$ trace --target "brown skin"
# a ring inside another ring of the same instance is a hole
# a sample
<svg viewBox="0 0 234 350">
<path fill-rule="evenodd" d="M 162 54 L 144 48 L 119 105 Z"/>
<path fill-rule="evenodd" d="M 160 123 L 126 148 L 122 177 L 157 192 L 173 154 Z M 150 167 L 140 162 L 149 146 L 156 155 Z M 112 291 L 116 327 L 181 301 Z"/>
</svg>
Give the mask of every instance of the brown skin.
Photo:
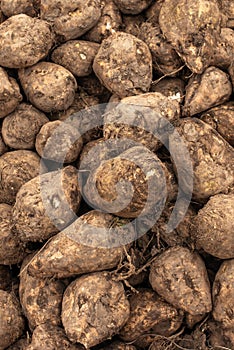
<svg viewBox="0 0 234 350">
<path fill-rule="evenodd" d="M 70 107 L 74 100 L 77 84 L 75 78 L 68 70 L 61 66 L 50 62 L 41 62 L 29 68 L 19 70 L 19 76 L 21 84 L 28 99 L 35 107 L 45 112 L 54 112 L 62 110 L 65 110 Z"/>
<path fill-rule="evenodd" d="M 234 308 L 234 293 L 233 289 L 234 277 L 234 259 L 230 259 L 222 263 L 222 264 L 215 277 L 215 280 L 213 286 L 213 301 L 214 305 L 213 310 L 213 316 L 216 321 L 221 322 L 223 328 L 234 329 L 234 321 L 232 315 L 232 311 Z"/>
<path fill-rule="evenodd" d="M 192 0 L 165 0 L 162 5 L 159 17 L 159 23 L 162 31 L 167 40 L 168 40 L 177 51 L 191 71 L 195 73 L 201 74 L 205 68 L 209 66 L 220 28 L 221 15 L 216 1 L 212 0 L 200 0 L 195 2 Z"/>
<path fill-rule="evenodd" d="M 99 104 L 99 100 L 96 96 L 88 94 L 85 90 L 86 89 L 80 88 L 78 86 L 78 90 L 76 94 L 75 93 L 75 98 L 71 106 L 66 110 L 62 111 L 57 111 L 59 112 L 51 114 L 51 119 L 54 120 L 54 119 L 65 120 L 71 116 L 71 115 L 76 114 L 81 111 L 84 112 L 84 110 L 88 110 L 92 109 L 92 107 L 97 105 Z M 87 79 L 91 76 L 87 77 L 85 78 Z M 97 137 L 98 138 L 101 136 Z"/>
<path fill-rule="evenodd" d="M 24 321 L 19 301 L 13 293 L 5 292 L 7 291 L 0 290 L 0 318 L 1 322 L 0 333 L 0 348 L 5 349 L 12 344 L 23 334 L 24 328 Z"/>
<path fill-rule="evenodd" d="M 162 200 L 166 195 L 166 180 L 164 183 L 164 174 L 167 171 L 157 156 L 143 147 L 133 147 L 116 157 L 101 163 L 99 167 L 91 173 L 84 188 L 84 195 L 95 207 L 113 211 L 116 215 L 127 218 L 137 218 L 146 206 L 144 214 L 149 211 L 153 214 L 154 210 L 159 210 Z M 148 188 L 149 179 L 153 181 L 155 194 L 152 194 Z M 145 172 L 144 174 L 142 167 L 144 163 Z M 141 168 L 138 164 L 136 163 L 141 163 Z M 131 193 L 133 198 L 129 198 Z M 148 205 L 145 204 L 148 199 Z M 97 194 L 93 191 L 96 190 Z"/>
<path fill-rule="evenodd" d="M 17 149 L 34 149 L 36 136 L 43 125 L 49 121 L 45 114 L 41 112 L 35 108 L 30 104 L 22 103 L 15 110 L 15 111 L 4 118 L 2 126 L 2 136 L 6 145 L 12 148 Z"/>
<path fill-rule="evenodd" d="M 35 147 L 39 155 L 43 158 L 48 159 L 59 162 L 66 163 L 71 163 L 75 161 L 78 157 L 81 151 L 83 144 L 82 138 L 77 130 L 75 130 L 72 126 L 62 122 L 63 121 L 52 121 L 44 124 L 37 135 L 36 140 Z"/>
<path fill-rule="evenodd" d="M 50 323 L 46 323 L 36 327 L 32 335 L 32 341 L 30 345 L 25 349 L 21 349 L 24 350 L 39 350 L 43 349 L 50 350 L 65 350 L 63 349 L 70 350 L 85 350 L 85 349 L 82 345 L 76 344 L 72 344 L 67 338 L 63 328 L 53 325 Z"/>
<path fill-rule="evenodd" d="M 135 345 L 139 347 L 141 349 L 148 348 L 150 345 L 150 350 L 153 349 L 152 345 L 155 339 L 159 338 L 164 339 L 164 343 L 167 338 L 169 338 L 169 335 L 173 337 L 174 333 L 176 333 L 176 330 L 181 326 L 183 318 L 181 314 L 179 317 L 160 323 L 151 330 L 152 334 L 142 336 L 139 340 L 135 342 Z M 170 333 L 166 336 L 160 334 L 165 334 L 167 333 L 166 329 L 168 328 L 171 327 L 171 332 L 167 332 Z M 166 349 L 165 348 L 165 342 L 164 344 L 164 348 L 162 350 Z M 159 350 L 159 348 L 155 349 Z"/>
<path fill-rule="evenodd" d="M 202 75 L 195 75 L 191 77 L 187 86 L 183 111 L 184 116 L 193 116 L 217 105 L 219 105 L 229 100 L 232 93 L 232 86 L 228 74 L 215 67 L 211 66 L 206 69 Z"/>
<path fill-rule="evenodd" d="M 53 277 L 64 278 L 82 274 L 111 269 L 116 267 L 119 263 L 124 255 L 125 250 L 128 250 L 129 246 L 124 246 L 109 248 L 100 247 L 96 237 L 89 237 L 91 228 L 95 228 L 102 229 L 102 234 L 106 233 L 108 237 L 111 233 L 110 228 L 117 226 L 115 225 L 126 224 L 125 220 L 117 219 L 112 215 L 93 210 L 81 216 L 65 230 L 56 235 L 52 239 L 41 252 L 39 252 L 31 262 L 29 268 L 30 273 L 40 278 L 45 277 Z M 128 235 L 134 241 L 135 233 L 132 226 L 127 231 L 119 229 L 119 234 Z M 102 238 L 99 236 L 99 240 Z"/>
<path fill-rule="evenodd" d="M 219 39 L 215 47 L 214 56 L 211 63 L 212 66 L 215 66 L 226 70 L 230 65 L 233 61 L 234 41 L 234 31 L 230 28 L 222 28 L 221 31 Z"/>
<path fill-rule="evenodd" d="M 127 97 L 121 100 L 121 103 L 105 115 L 104 124 L 104 139 L 131 139 L 139 145 L 140 143 L 152 151 L 156 151 L 162 144 L 160 140 L 164 143 L 166 143 L 168 139 L 167 126 L 170 123 L 175 123 L 179 117 L 179 103 L 168 98 L 160 93 L 156 92 L 157 93 L 152 92 L 135 96 Z"/>
<path fill-rule="evenodd" d="M 65 331 L 69 339 L 73 342 L 78 342 L 82 344 L 87 348 L 94 346 L 118 333 L 120 329 L 126 322 L 130 313 L 129 303 L 125 294 L 123 283 L 112 280 L 111 275 L 105 272 L 101 272 L 93 274 L 84 275 L 71 283 L 67 288 L 64 294 L 62 306 L 62 320 Z"/>
<path fill-rule="evenodd" d="M 29 16 L 34 17 L 36 14 L 36 9 L 33 7 L 36 5 L 36 1 L 34 0 L 14 0 L 10 2 L 7 0 L 1 0 L 1 9 L 5 16 L 8 17 L 15 15 L 21 14 L 23 13 Z"/>
<path fill-rule="evenodd" d="M 231 146 L 234 146 L 234 102 L 229 102 L 213 108 L 202 114 L 201 119 L 203 121 L 210 125 L 213 128 L 228 142 L 229 142 Z"/>
<path fill-rule="evenodd" d="M 157 92 L 172 98 L 172 103 L 177 102 L 177 107 L 169 108 L 171 104 L 162 98 L 159 100 L 152 96 L 160 121 L 163 113 L 175 125 L 181 120 L 181 128 L 194 168 L 195 188 L 191 205 L 196 209 L 196 213 L 192 207 L 185 216 L 183 222 L 173 232 L 168 233 L 164 230 L 173 209 L 177 190 L 173 172 L 164 171 L 163 165 L 160 164 L 164 172 L 169 194 L 162 219 L 145 236 L 133 243 L 128 251 L 129 256 L 124 254 L 124 247 L 105 249 L 89 246 L 96 241 L 97 223 L 101 225 L 102 233 L 106 225 L 109 232 L 109 227 L 129 221 L 117 217 L 113 221 L 113 215 L 103 214 L 110 218 L 100 224 L 101 218 L 89 212 L 88 215 L 82 215 L 91 209 L 82 200 L 81 210 L 78 213 L 79 219 L 73 222 L 65 207 L 58 208 L 59 218 L 65 220 L 69 227 L 57 235 L 58 230 L 51 221 L 45 221 L 46 212 L 43 212 L 43 204 L 38 183 L 36 191 L 26 188 L 25 193 L 21 192 L 17 203 L 18 209 L 14 208 L 14 224 L 17 223 L 18 229 L 9 227 L 11 224 L 11 209 L 6 211 L 6 217 L 1 221 L 4 227 L 0 226 L 0 234 L 4 239 L 0 239 L 0 258 L 3 253 L 4 260 L 0 260 L 0 286 L 18 295 L 18 275 L 23 253 L 16 250 L 24 245 L 26 254 L 35 249 L 42 248 L 36 259 L 30 264 L 27 274 L 31 278 L 49 285 L 58 282 L 55 278 L 69 278 L 70 281 L 84 274 L 96 273 L 97 270 L 114 270 L 114 278 L 118 280 L 125 278 L 126 296 L 133 293 L 133 288 L 150 287 L 148 280 L 150 267 L 149 264 L 156 254 L 156 261 L 168 246 L 183 245 L 192 250 L 196 247 L 204 258 L 211 284 L 222 261 L 215 257 L 215 251 L 213 251 L 214 257 L 203 251 L 201 245 L 194 243 L 194 235 L 191 229 L 200 227 L 193 218 L 206 202 L 207 203 L 214 194 L 220 191 L 228 194 L 232 186 L 233 188 L 233 150 L 222 140 L 221 136 L 232 146 L 232 108 L 230 102 L 220 102 L 223 93 L 227 93 L 223 79 L 210 78 L 202 83 L 203 73 L 206 70 L 206 64 L 223 70 L 222 78 L 228 71 L 234 82 L 234 66 L 228 68 L 230 60 L 233 60 L 232 33 L 233 29 L 224 27 L 216 37 L 215 30 L 220 31 L 219 23 L 212 28 L 213 12 L 203 18 L 203 9 L 200 5 L 203 0 L 194 1 L 187 0 L 183 10 L 191 12 L 191 22 L 187 20 L 190 15 L 181 15 L 181 23 L 175 21 L 170 22 L 169 16 L 165 18 L 166 31 L 170 31 L 175 22 L 180 29 L 176 38 L 183 39 L 185 35 L 189 39 L 182 45 L 182 50 L 191 50 L 191 45 L 195 45 L 194 51 L 202 56 L 202 63 L 205 68 L 194 80 L 198 84 L 190 89 L 189 102 L 186 102 L 187 111 L 195 104 L 195 114 L 191 113 L 201 119 L 198 129 L 193 125 L 196 124 L 196 118 L 192 118 L 188 126 L 184 118 L 179 120 L 181 105 L 184 93 L 182 85 L 187 84 L 193 73 L 186 67 L 183 70 L 160 80 L 161 74 L 173 72 L 173 65 L 180 61 L 177 52 L 182 55 L 181 65 L 190 64 L 190 60 L 196 56 L 182 54 L 180 45 L 174 47 L 161 32 L 161 28 L 157 30 L 159 10 L 168 0 L 152 0 L 152 8 L 145 9 L 140 15 L 122 15 L 125 27 L 118 27 L 121 24 L 120 12 L 112 0 L 100 0 L 99 10 L 103 13 L 94 26 L 82 36 L 68 41 L 80 42 L 86 40 L 86 45 L 99 47 L 92 41 L 100 43 L 106 37 L 112 37 L 112 31 L 125 30 L 145 42 L 153 54 L 155 52 L 155 56 L 153 58 L 155 85 L 151 83 L 148 91 Z M 21 176 L 16 179 L 13 171 L 25 172 L 21 165 L 14 166 L 14 153 L 12 149 L 24 150 L 23 149 L 35 150 L 35 139 L 44 123 L 57 119 L 62 121 L 72 115 L 75 127 L 82 134 L 84 132 L 83 143 L 91 141 L 75 161 L 76 164 L 83 160 L 82 175 L 85 170 L 84 182 L 80 182 L 80 187 L 85 185 L 85 182 L 90 174 L 92 178 L 99 167 L 105 168 L 104 179 L 100 180 L 102 170 L 98 179 L 98 190 L 106 196 L 111 196 L 116 188 L 114 186 L 119 178 L 116 179 L 115 168 L 111 170 L 108 167 L 114 157 L 114 159 L 130 148 L 122 142 L 124 135 L 146 145 L 152 152 L 156 151 L 163 164 L 171 166 L 169 153 L 157 140 L 143 130 L 138 130 L 130 126 L 122 126 L 129 116 L 122 112 L 121 119 L 123 124 L 117 124 L 118 113 L 114 110 L 108 111 L 108 117 L 112 114 L 114 122 L 110 128 L 110 123 L 104 126 L 110 134 L 105 133 L 106 140 L 120 141 L 120 148 L 105 146 L 98 153 L 94 150 L 87 154 L 88 149 L 92 148 L 93 140 L 95 145 L 102 142 L 100 137 L 103 137 L 102 127 L 86 131 L 97 121 L 103 122 L 104 108 L 100 111 L 99 107 L 94 113 L 88 109 L 99 102 L 109 102 L 110 93 L 92 72 L 92 61 L 95 54 L 94 52 L 86 68 L 80 60 L 80 65 L 76 65 L 77 74 L 86 74 L 77 78 L 78 90 L 74 89 L 74 77 L 70 80 L 70 75 L 51 74 L 59 78 L 54 80 L 48 76 L 44 69 L 40 73 L 34 72 L 33 85 L 36 86 L 33 96 L 37 101 L 42 98 L 40 108 L 50 108 L 45 111 L 46 115 L 36 109 L 38 113 L 25 112 L 7 127 L 7 136 L 5 132 L 7 122 L 21 107 L 21 99 L 23 94 L 24 104 L 30 102 L 29 93 L 23 93 L 23 84 L 19 87 L 18 68 L 6 69 L 7 79 L 3 73 L 0 86 L 0 114 L 2 113 L 2 121 L 0 121 L 0 154 L 11 153 L 11 157 L 7 167 L 7 182 L 10 183 L 9 189 L 13 182 L 17 184 Z M 178 350 L 175 344 L 184 348 L 196 348 L 207 350 L 211 343 L 213 347 L 223 346 L 230 349 L 234 347 L 232 311 L 232 295 L 228 293 L 232 291 L 231 284 L 233 279 L 225 272 L 225 283 L 222 282 L 224 288 L 219 288 L 220 279 L 218 279 L 217 290 L 219 293 L 213 294 L 214 307 L 210 314 L 199 310 L 202 314 L 190 314 L 185 310 L 185 317 L 181 327 L 181 318 L 170 318 L 160 322 L 148 330 L 143 332 L 141 338 L 134 337 L 134 343 L 118 342 L 120 329 L 115 330 L 113 334 L 107 334 L 109 338 L 96 346 L 95 344 L 94 349 L 104 348 L 117 350 L 128 350 L 148 348 L 153 339 L 158 341 L 154 348 L 155 350 Z M 76 26 L 80 14 L 72 7 L 76 0 L 41 0 L 44 13 L 52 8 L 55 17 L 49 20 L 51 28 L 48 25 L 50 36 L 39 45 L 46 47 L 50 43 L 51 32 L 57 31 L 56 42 L 45 57 L 41 59 L 49 63 L 51 56 L 61 48 L 66 47 L 63 42 L 71 32 L 68 31 L 68 27 L 72 29 L 72 34 L 79 28 Z M 35 328 L 32 345 L 28 346 L 26 337 L 30 341 L 31 333 L 29 327 L 26 328 L 20 343 L 17 340 L 12 350 L 63 350 L 66 348 L 84 350 L 84 347 L 77 343 L 70 343 L 63 328 L 58 328 L 47 323 Z M 213 219 L 213 211 L 208 223 L 208 230 L 206 226 L 205 233 L 210 236 L 201 244 L 211 244 L 213 239 L 217 242 L 216 230 L 222 243 L 216 243 L 215 249 L 222 249 L 222 254 L 232 254 L 232 231 L 227 232 L 227 221 L 232 223 L 232 208 L 226 207 L 222 204 L 217 210 Z M 29 30 L 19 38 L 18 29 L 12 31 L 12 35 L 6 35 L 10 43 L 7 49 L 9 51 L 11 47 L 12 57 L 9 53 L 8 60 L 17 60 L 27 53 L 31 60 L 35 58 L 33 50 L 37 49 L 37 42 L 42 33 L 36 34 L 37 24 L 33 30 Z M 50 303 L 50 310 L 45 315 L 43 306 L 39 306 L 45 294 L 48 301 L 49 292 L 39 296 L 32 285 L 26 281 L 22 289 L 26 289 L 29 296 L 26 302 L 30 323 L 34 318 L 43 316 L 43 321 L 52 318 L 55 311 L 59 319 L 60 307 L 53 308 L 53 303 Z M 108 311 L 109 300 L 106 304 L 106 294 L 90 316 L 88 314 L 87 323 L 90 326 L 84 330 L 85 336 L 91 334 L 89 339 L 93 339 L 93 324 L 100 326 L 97 333 L 102 333 L 102 327 L 108 323 L 111 326 L 117 321 L 123 321 L 123 315 L 114 315 L 110 322 L 108 316 L 112 313 Z M 132 164 L 120 162 L 120 172 L 123 179 L 131 176 L 139 198 L 145 203 L 145 198 L 150 191 L 143 173 L 138 173 L 138 168 L 131 168 Z M 69 197 L 69 204 L 76 213 L 80 199 L 79 190 L 77 190 L 74 170 L 74 177 L 67 174 L 64 181 L 65 196 Z M 117 56 L 122 54 L 120 68 L 124 59 L 127 61 L 126 70 L 121 78 L 121 82 L 128 77 L 135 51 L 130 50 L 123 51 L 121 45 L 116 45 Z M 10 12 L 20 10 L 20 4 L 25 4 L 28 0 L 12 0 L 10 5 L 5 0 L 0 0 L 0 3 L 6 2 Z M 59 199 L 54 195 L 54 187 L 49 190 L 45 201 L 51 202 L 51 205 L 57 206 L 62 193 L 59 193 Z M 144 128 L 146 122 L 153 126 L 161 124 L 158 120 L 148 119 L 144 114 L 142 118 L 139 112 L 137 116 L 142 123 L 141 126 Z M 214 315 L 217 320 L 215 336 L 213 338 L 213 329 L 211 333 L 206 317 L 212 318 Z M 74 50 L 69 51 L 66 69 L 71 72 L 74 63 Z M 135 98 L 135 103 L 142 104 L 140 94 L 130 91 L 128 99 Z M 91 220 L 94 226 L 93 236 L 90 230 L 85 229 L 83 220 Z M 66 6 L 70 13 L 65 15 L 68 22 L 61 22 L 61 12 Z M 199 11 L 201 14 L 201 25 L 194 35 L 193 22 L 199 22 Z M 100 289 L 99 287 L 88 288 L 92 299 Z M 78 242 L 67 234 L 74 228 L 78 237 Z M 174 299 L 185 295 L 186 288 L 182 286 Z M 202 288 L 204 281 L 197 276 L 198 294 Z M 232 4 L 230 0 L 220 0 L 224 4 L 229 4 L 226 9 L 231 13 Z M 68 317 L 70 323 L 77 317 L 78 328 L 83 316 Z M 210 129 L 205 129 L 204 121 L 218 131 L 219 135 Z M 50 171 L 58 165 L 50 161 L 46 162 Z M 79 0 L 82 8 L 89 7 L 89 1 Z M 142 308 L 144 298 L 137 298 L 137 307 Z M 99 202 L 92 189 L 90 191 L 91 200 L 95 199 L 97 205 Z M 30 303 L 37 306 L 35 314 L 29 310 Z M 189 259 L 184 259 L 184 266 L 189 268 L 192 262 Z M 61 24 L 59 29 L 67 31 L 61 34 L 56 29 L 57 22 Z M 87 312 L 94 309 L 93 299 L 90 302 Z M 26 172 L 32 171 L 30 162 L 27 161 Z M 87 305 L 81 300 L 81 315 Z M 147 320 L 142 311 L 137 320 Z M 80 19 L 86 27 L 86 18 L 81 14 Z M 120 96 L 114 95 L 112 101 L 119 102 Z M 192 288 L 193 301 L 199 299 Z M 77 120 L 74 113 L 84 110 Z M 0 184 L 4 184 L 5 173 L 0 177 Z M 114 181 L 110 183 L 110 186 L 105 186 L 110 176 Z M 149 297 L 144 303 L 147 306 L 152 306 Z M 205 117 L 200 115 L 206 111 L 213 114 Z M 111 74 L 113 69 L 104 69 L 105 74 Z M 14 36 L 17 36 L 14 48 L 11 46 Z M 179 6 L 174 6 L 172 13 L 180 10 Z M 169 265 L 173 274 L 176 269 L 173 264 Z M 58 81 L 57 87 L 54 90 L 52 81 Z M 39 126 L 37 123 L 41 122 L 40 112 L 45 121 Z M 84 238 L 87 244 L 80 244 L 79 239 Z M 74 91 L 77 93 L 71 104 L 71 97 Z M 207 107 L 206 103 L 211 100 L 213 107 Z M 161 344 L 156 335 L 162 333 Z M 147 157 L 142 149 L 141 154 L 143 160 Z M 141 327 L 134 327 L 131 336 Z M 184 182 L 186 183 L 186 167 L 184 167 Z M 141 65 L 147 55 L 139 59 Z M 172 75 L 184 80 L 179 82 L 177 78 L 170 78 Z M 134 89 L 142 89 L 136 82 Z M 183 164 L 183 159 L 179 159 L 180 154 L 178 154 L 178 162 Z M 167 112 L 173 110 L 177 114 L 171 115 Z M 177 152 L 177 144 L 176 142 L 172 146 Z M 2 263 L 15 264 L 8 269 L 10 265 L 2 265 Z M 25 85 L 30 80 L 28 76 L 25 78 Z M 178 306 L 168 305 L 177 311 Z M 208 7 L 214 2 L 207 0 Z M 189 284 L 191 282 L 186 275 L 186 282 Z M 150 159 L 154 159 L 154 154 L 150 153 Z M 62 141 L 58 150 L 60 150 L 64 144 Z M 100 162 L 107 160 L 107 166 Z M 199 11 L 194 11 L 194 7 L 199 7 Z M 138 72 L 136 73 L 136 79 L 140 79 Z M 159 177 L 159 187 L 161 186 L 161 176 Z M 4 191 L 0 189 L 0 198 Z M 0 343 L 6 334 L 2 334 Z M 212 335 L 206 342 L 206 336 Z M 17 46 L 23 42 L 21 49 Z M 127 58 L 130 52 L 130 63 Z M 117 70 L 116 79 L 120 76 Z M 69 141 L 65 134 L 61 135 Z M 120 309 L 117 301 L 116 309 Z M 210 24 L 205 19 L 209 17 Z M 184 23 L 189 22 L 189 25 L 184 26 Z M 19 30 L 22 33 L 23 24 Z M 163 290 L 168 290 L 168 284 Z M 98 314 L 97 322 L 94 316 Z M 188 128 L 182 126 L 184 122 Z M 19 243 L 20 236 L 23 243 Z M 14 335 L 14 328 L 10 332 Z M 183 342 L 177 338 L 184 338 Z M 229 101 L 232 96 L 226 97 Z M 174 97 L 179 93 L 178 99 Z M 197 66 L 200 62 L 193 63 Z M 55 108 L 53 104 L 54 100 L 56 103 Z M 157 314 L 158 309 L 152 314 Z M 173 8 L 174 0 L 171 0 Z M 9 278 L 9 270 L 12 278 Z M 215 101 L 215 108 L 212 101 Z M 134 176 L 137 178 L 135 183 Z M 202 268 L 196 270 L 202 271 Z M 216 336 L 216 344 L 214 338 Z"/>
<path fill-rule="evenodd" d="M 152 55 L 153 65 L 154 70 L 158 75 L 163 76 L 165 75 L 176 76 L 176 73 L 181 66 L 184 66 L 182 61 L 172 46 L 167 42 L 160 29 L 159 25 L 154 26 L 150 23 L 146 22 L 140 26 L 139 34 L 138 37 L 145 42 L 148 46 L 150 50 Z"/>
<path fill-rule="evenodd" d="M 207 204 L 201 209 L 195 219 L 194 232 L 195 237 L 198 246 L 202 247 L 205 251 L 212 255 L 221 259 L 227 259 L 234 258 L 234 235 L 233 228 L 232 219 L 234 215 L 234 194 L 224 195 L 225 194 L 220 194 L 213 197 L 211 197 Z"/>
<path fill-rule="evenodd" d="M 59 280 L 51 279 L 52 280 L 44 279 L 40 279 L 33 277 L 28 273 L 27 266 L 33 256 L 31 254 L 24 259 L 21 269 L 20 276 L 20 281 L 19 290 L 20 300 L 24 315 L 25 315 L 28 321 L 30 329 L 33 330 L 37 326 L 44 323 L 48 322 L 53 325 L 61 325 L 61 320 L 60 316 L 62 301 L 63 293 L 65 289 L 66 285 L 63 281 Z"/>
<path fill-rule="evenodd" d="M 169 203 L 165 208 L 161 216 L 154 226 L 153 226 L 151 230 L 155 235 L 160 237 L 168 246 L 172 246 L 181 245 L 185 243 L 192 248 L 193 244 L 192 231 L 194 219 L 197 213 L 191 205 L 184 216 L 185 210 L 185 205 L 187 205 L 186 201 L 179 199 L 176 205 L 179 205 L 176 218 L 180 219 L 182 215 L 182 219 L 174 230 L 170 232 L 167 231 L 165 226 L 168 222 L 174 208 L 173 203 Z"/>
<path fill-rule="evenodd" d="M 173 337 L 174 333 L 176 333 L 181 326 L 182 325 L 183 317 L 183 313 L 180 309 L 174 318 L 170 318 L 155 325 L 151 330 L 140 337 L 134 344 L 140 348 L 141 349 L 150 348 L 148 347 L 152 346 L 154 339 L 160 336 L 165 339 L 171 336 Z M 169 308 L 172 308 L 171 304 Z"/>
<path fill-rule="evenodd" d="M 24 247 L 18 236 L 12 229 L 12 206 L 7 204 L 3 203 L 0 206 L 0 264 L 7 265 L 11 265 L 20 263 L 23 259 L 25 254 Z"/>
<path fill-rule="evenodd" d="M 121 98 L 117 96 L 119 95 L 114 94 L 112 95 L 111 96 L 105 109 L 105 113 L 106 113 L 113 109 L 116 105 L 118 103 L 121 101 Z"/>
<path fill-rule="evenodd" d="M 0 26 L 0 43 L 1 47 L 0 58 L 0 65 L 10 68 L 20 68 L 32 66 L 47 55 L 53 44 L 53 37 L 48 23 L 40 19 L 31 17 L 24 14 L 20 14 L 11 17 L 5 21 Z M 6 34 L 10 32 L 14 32 L 12 36 Z"/>
<path fill-rule="evenodd" d="M 84 76 L 88 76 L 92 71 L 92 66 L 94 58 L 98 51 L 100 46 L 96 43 L 80 40 L 71 40 L 73 41 L 68 41 L 54 50 L 52 54 L 51 59 L 53 62 L 62 66 L 69 70 L 73 75 L 80 77 Z"/>
<path fill-rule="evenodd" d="M 206 269 L 205 264 L 197 253 L 194 253 L 183 247 L 177 246 L 168 249 L 159 255 L 156 260 L 152 263 L 150 273 L 149 279 L 153 289 L 168 302 L 178 308 L 188 312 L 193 315 L 197 315 L 211 311 L 212 307 L 211 300 L 210 286 Z"/>
<path fill-rule="evenodd" d="M 105 142 L 104 138 L 99 138 L 99 139 L 88 142 L 83 148 L 81 153 L 77 164 L 77 168 L 81 171 L 82 181 L 83 186 L 92 170 L 93 171 L 98 168 L 103 160 L 107 160 L 109 158 L 108 155 L 110 147 L 108 147 L 108 143 Z"/>
<path fill-rule="evenodd" d="M 154 333 L 153 329 L 156 328 L 162 330 L 159 334 L 167 336 L 170 328 L 170 323 L 176 318 L 180 318 L 180 321 L 177 326 L 174 330 L 175 331 L 179 328 L 182 322 L 183 317 L 179 316 L 178 310 L 171 305 L 166 302 L 157 295 L 153 290 L 149 289 L 139 289 L 136 293 L 131 296 L 129 300 L 130 304 L 130 316 L 127 322 L 120 332 L 120 336 L 124 341 L 129 342 L 139 339 L 142 335 L 149 333 Z M 168 329 L 162 326 L 167 322 Z"/>
<path fill-rule="evenodd" d="M 177 181 L 173 168 L 172 164 L 169 162 L 164 161 L 162 164 L 162 166 L 164 173 L 165 178 L 167 187 L 167 201 L 170 202 L 176 201 L 178 192 L 178 185 Z"/>
<path fill-rule="evenodd" d="M 115 4 L 114 1 L 108 0 L 104 0 L 103 3 L 102 11 L 101 16 L 99 20 L 95 26 L 84 35 L 84 38 L 89 41 L 98 42 L 96 43 L 101 43 L 103 39 L 105 39 L 110 36 L 113 32 L 119 31 L 122 24 L 122 20 L 120 12 L 118 8 Z"/>
<path fill-rule="evenodd" d="M 0 118 L 6 117 L 9 113 L 13 112 L 22 100 L 22 95 L 21 95 L 19 86 L 16 81 L 16 80 L 8 76 L 7 72 L 2 68 L 0 66 L 0 98 L 1 102 L 0 109 Z"/>
<path fill-rule="evenodd" d="M 143 209 L 148 194 L 147 187 L 147 182 L 144 174 L 139 167 L 138 167 L 132 162 L 128 160 L 124 160 L 119 157 L 108 160 L 99 166 L 89 177 L 84 188 L 84 194 L 88 201 L 93 206 L 105 210 L 115 201 L 117 202 L 111 212 L 112 212 L 116 215 L 127 218 L 131 218 L 138 217 Z M 121 186 L 120 179 L 127 181 L 128 184 L 134 186 L 134 194 L 130 204 L 124 203 L 124 199 L 129 192 L 124 182 Z M 101 205 L 100 198 L 106 201 L 105 203 Z M 137 178 L 134 184 L 134 174 L 137 174 Z M 94 189 L 97 189 L 98 193 L 94 196 Z M 119 188 L 115 187 L 120 183 Z"/>
<path fill-rule="evenodd" d="M 0 202 L 3 203 L 13 204 L 15 201 L 17 193 L 23 184 L 24 184 L 33 178 L 39 175 L 40 169 L 40 159 L 36 152 L 25 150 L 16 150 L 18 151 L 7 152 L 3 154 L 0 158 L 0 175 L 1 179 L 0 186 Z"/>
<path fill-rule="evenodd" d="M 79 176 L 80 176 L 82 185 L 84 186 L 90 174 L 96 170 L 100 165 L 102 161 L 107 160 L 119 155 L 127 149 L 132 147 L 132 141 L 127 142 L 117 143 L 112 140 L 105 140 L 103 137 L 98 139 L 90 142 L 85 145 L 80 155 L 77 165 L 77 167 L 80 171 Z"/>
<path fill-rule="evenodd" d="M 225 17 L 226 21 L 226 27 L 234 28 L 234 5 L 232 0 L 219 0 L 219 5 L 222 12 Z"/>
<path fill-rule="evenodd" d="M 85 144 L 93 140 L 101 138 L 102 133 L 103 117 L 101 109 L 98 105 L 99 105 L 99 101 L 97 97 L 89 95 L 82 90 L 75 95 L 74 101 L 72 104 L 66 111 L 62 111 L 57 114 L 58 119 L 62 121 L 66 121 L 78 130 L 78 132 L 82 135 L 83 143 Z"/>
<path fill-rule="evenodd" d="M 78 210 L 81 199 L 79 187 L 77 180 L 77 173 L 75 167 L 69 166 L 62 169 L 61 180 L 59 173 L 56 171 L 40 175 L 23 185 L 17 195 L 16 202 L 13 209 L 13 221 L 20 238 L 23 242 L 36 241 L 42 241 L 47 239 L 58 232 L 59 228 L 69 224 L 69 222 L 73 219 L 74 215 Z M 43 203 L 47 203 L 49 212 L 56 212 L 56 218 L 55 222 L 58 227 L 55 226 L 50 217 L 48 217 Z M 57 189 L 59 184 L 63 188 Z M 73 214 L 68 209 L 73 210 Z M 53 182 L 54 187 L 51 186 Z"/>
<path fill-rule="evenodd" d="M 120 96 L 122 98 L 128 96 L 140 94 L 149 90 L 152 78 L 152 58 L 148 47 L 144 42 L 129 34 L 118 32 L 113 34 L 103 41 L 97 55 L 94 60 L 93 68 L 96 75 L 106 88 Z"/>
<path fill-rule="evenodd" d="M 183 139 L 190 156 L 193 168 L 193 197 L 195 201 L 202 202 L 206 201 L 209 197 L 219 193 L 226 192 L 233 186 L 233 175 L 234 165 L 233 158 L 234 152 L 232 147 L 212 128 L 207 124 L 196 118 L 185 118 L 180 121 L 179 126 L 176 130 Z M 187 164 L 178 151 L 178 153 L 174 152 L 174 162 L 186 175 Z M 170 148 L 175 150 L 179 147 L 175 132 L 169 138 Z M 187 186 L 191 178 L 185 175 L 180 183 L 185 192 L 190 191 L 190 186 Z"/>
<path fill-rule="evenodd" d="M 58 0 L 42 0 L 40 7 L 41 18 L 51 23 L 56 34 L 62 38 L 65 41 L 78 38 L 94 26 L 98 21 L 101 15 L 100 2 L 99 0 L 90 0 L 84 3 L 83 0 L 65 0 L 58 4 Z"/>
<path fill-rule="evenodd" d="M 181 103 L 183 102 L 185 91 L 185 83 L 182 79 L 178 78 L 172 78 L 168 77 L 161 80 L 155 84 L 152 84 L 151 89 L 152 92 L 158 92 L 170 98 L 172 98 Z"/>
<path fill-rule="evenodd" d="M 114 1 L 122 13 L 127 14 L 136 15 L 140 13 L 144 10 L 151 4 L 152 0 L 114 0 Z"/>
</svg>

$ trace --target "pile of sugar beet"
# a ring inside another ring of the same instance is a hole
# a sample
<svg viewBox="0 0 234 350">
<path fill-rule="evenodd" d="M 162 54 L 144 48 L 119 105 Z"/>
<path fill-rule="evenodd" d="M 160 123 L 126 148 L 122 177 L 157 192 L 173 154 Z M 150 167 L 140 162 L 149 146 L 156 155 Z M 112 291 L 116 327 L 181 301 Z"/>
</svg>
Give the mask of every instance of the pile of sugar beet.
<svg viewBox="0 0 234 350">
<path fill-rule="evenodd" d="M 47 350 L 80 349 L 119 350 L 234 349 L 234 99 L 234 0 L 0 0 L 0 350 Z M 173 212 L 176 224 L 170 231 L 167 225 Z M 126 199 L 129 190 L 132 197 Z"/>
</svg>

